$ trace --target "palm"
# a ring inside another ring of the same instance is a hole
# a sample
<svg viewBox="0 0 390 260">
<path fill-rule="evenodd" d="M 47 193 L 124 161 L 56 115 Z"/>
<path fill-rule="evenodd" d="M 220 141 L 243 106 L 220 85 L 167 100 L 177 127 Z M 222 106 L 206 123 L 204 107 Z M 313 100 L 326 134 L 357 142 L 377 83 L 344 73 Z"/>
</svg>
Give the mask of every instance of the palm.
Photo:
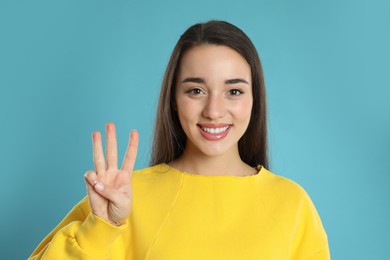
<svg viewBox="0 0 390 260">
<path fill-rule="evenodd" d="M 130 140 L 121 169 L 118 169 L 117 148 L 115 128 L 114 124 L 108 123 L 106 129 L 107 133 L 106 142 L 106 160 L 104 157 L 102 145 L 101 136 L 99 132 L 93 132 L 93 146 L 95 171 L 89 171 L 85 176 L 90 205 L 93 213 L 99 217 L 113 224 L 119 225 L 123 223 L 130 213 L 132 200 L 131 177 L 136 157 L 138 145 L 138 136 L 137 132 L 133 131 L 130 136 Z M 103 184 L 104 188 L 100 189 Z"/>
</svg>

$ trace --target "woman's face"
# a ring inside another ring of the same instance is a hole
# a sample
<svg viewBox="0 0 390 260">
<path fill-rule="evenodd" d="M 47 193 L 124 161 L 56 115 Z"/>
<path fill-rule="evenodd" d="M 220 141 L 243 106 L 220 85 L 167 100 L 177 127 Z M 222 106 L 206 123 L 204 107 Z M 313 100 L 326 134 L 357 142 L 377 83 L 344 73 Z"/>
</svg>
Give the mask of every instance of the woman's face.
<svg viewBox="0 0 390 260">
<path fill-rule="evenodd" d="M 228 47 L 220 45 L 210 45 L 204 44 L 190 49 L 183 56 L 179 68 L 176 85 L 176 107 L 179 119 L 187 138 L 185 152 L 195 156 L 199 154 L 209 156 L 215 156 L 233 154 L 238 155 L 238 142 L 247 129 L 250 120 L 253 101 L 251 71 L 249 64 L 238 52 Z"/>
</svg>

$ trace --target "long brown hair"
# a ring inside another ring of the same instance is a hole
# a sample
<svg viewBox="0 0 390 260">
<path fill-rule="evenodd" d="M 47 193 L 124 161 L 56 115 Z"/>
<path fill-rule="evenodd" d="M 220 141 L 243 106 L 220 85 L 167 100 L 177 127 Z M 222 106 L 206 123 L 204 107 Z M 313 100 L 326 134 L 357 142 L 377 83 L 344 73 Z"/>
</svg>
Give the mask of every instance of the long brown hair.
<svg viewBox="0 0 390 260">
<path fill-rule="evenodd" d="M 183 153 L 186 143 L 186 136 L 180 124 L 178 116 L 175 110 L 175 98 L 176 78 L 181 59 L 185 52 L 195 46 L 203 44 L 223 45 L 232 48 L 242 55 L 250 65 L 252 81 L 253 105 L 249 124 L 247 130 L 238 142 L 239 153 L 242 160 L 249 165 L 254 167 L 260 164 L 266 168 L 269 167 L 268 157 L 267 130 L 266 98 L 265 87 L 261 63 L 257 52 L 252 42 L 244 32 L 235 26 L 225 21 L 217 21 L 213 20 L 205 23 L 199 23 L 188 28 L 180 38 L 175 47 L 168 63 L 163 80 L 160 95 L 155 126 L 150 165 L 169 162 L 177 158 Z"/>
</svg>

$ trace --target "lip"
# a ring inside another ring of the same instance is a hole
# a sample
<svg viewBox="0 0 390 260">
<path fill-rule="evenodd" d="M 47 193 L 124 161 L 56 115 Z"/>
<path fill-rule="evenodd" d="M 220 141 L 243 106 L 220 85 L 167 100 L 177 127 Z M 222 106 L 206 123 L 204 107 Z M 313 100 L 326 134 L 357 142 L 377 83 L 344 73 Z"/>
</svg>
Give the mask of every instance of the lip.
<svg viewBox="0 0 390 260">
<path fill-rule="evenodd" d="M 232 126 L 231 124 L 213 124 L 207 123 L 205 124 L 199 124 L 197 125 L 200 132 L 203 137 L 207 140 L 211 141 L 215 141 L 220 140 L 227 136 Z M 219 133 L 213 134 L 205 131 L 201 128 L 222 128 L 224 127 L 228 127 L 226 131 Z"/>
</svg>

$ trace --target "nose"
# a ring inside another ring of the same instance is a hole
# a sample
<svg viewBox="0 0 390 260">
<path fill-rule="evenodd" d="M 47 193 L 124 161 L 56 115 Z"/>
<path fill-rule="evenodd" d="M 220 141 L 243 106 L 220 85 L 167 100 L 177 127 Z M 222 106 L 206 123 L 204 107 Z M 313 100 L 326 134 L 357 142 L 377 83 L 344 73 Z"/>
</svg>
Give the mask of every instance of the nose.
<svg viewBox="0 0 390 260">
<path fill-rule="evenodd" d="M 211 119 L 215 119 L 222 118 L 225 114 L 226 110 L 223 98 L 217 95 L 210 95 L 207 99 L 204 106 L 203 111 L 203 116 L 206 118 Z"/>
</svg>

